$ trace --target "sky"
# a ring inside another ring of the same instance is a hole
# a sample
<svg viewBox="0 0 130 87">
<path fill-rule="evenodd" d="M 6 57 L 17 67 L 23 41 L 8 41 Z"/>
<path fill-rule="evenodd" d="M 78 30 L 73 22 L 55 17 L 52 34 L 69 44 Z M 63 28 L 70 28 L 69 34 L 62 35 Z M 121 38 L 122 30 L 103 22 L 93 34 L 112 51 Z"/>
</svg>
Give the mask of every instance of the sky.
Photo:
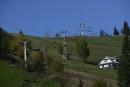
<svg viewBox="0 0 130 87">
<path fill-rule="evenodd" d="M 21 29 L 26 35 L 44 36 L 49 33 L 52 37 L 53 36 L 58 32 L 65 30 L 69 32 L 66 34 L 71 35 L 80 34 L 79 27 L 80 29 L 80 23 L 84 23 L 86 27 L 86 29 L 90 29 L 94 31 L 93 32 L 98 34 L 101 29 L 105 30 L 107 33 L 112 34 L 114 26 L 115 27 L 116 26 L 118 30 L 122 29 L 124 20 L 125 22 L 126 20 L 130 26 L 130 9 L 129 11 L 130 5 L 130 0 L 0 0 L 0 27 L 3 27 L 7 32 L 11 32 L 18 33 Z M 88 34 L 87 31 L 86 34 Z"/>
</svg>

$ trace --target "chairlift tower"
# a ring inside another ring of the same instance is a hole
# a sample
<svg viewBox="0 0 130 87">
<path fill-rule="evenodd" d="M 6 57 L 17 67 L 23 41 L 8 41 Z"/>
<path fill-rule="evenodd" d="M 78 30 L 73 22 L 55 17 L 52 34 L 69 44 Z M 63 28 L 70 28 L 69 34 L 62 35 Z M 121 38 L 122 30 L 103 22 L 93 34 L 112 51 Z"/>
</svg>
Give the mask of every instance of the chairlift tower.
<svg viewBox="0 0 130 87">
<path fill-rule="evenodd" d="M 67 60 L 67 50 L 66 39 L 66 35 L 67 31 L 64 31 L 62 32 L 63 36 L 63 57 L 61 57 L 65 60 Z"/>
<path fill-rule="evenodd" d="M 80 25 L 81 36 L 84 36 L 84 33 L 86 29 L 85 30 L 85 25 L 86 24 L 82 23 Z"/>
<path fill-rule="evenodd" d="M 25 68 L 27 68 L 27 45 L 28 41 L 21 41 L 18 43 L 22 43 L 24 47 L 24 60 Z"/>
<path fill-rule="evenodd" d="M 93 32 L 91 27 L 86 27 L 84 23 L 80 23 L 80 26 L 81 36 L 84 36 L 84 32 Z"/>
</svg>

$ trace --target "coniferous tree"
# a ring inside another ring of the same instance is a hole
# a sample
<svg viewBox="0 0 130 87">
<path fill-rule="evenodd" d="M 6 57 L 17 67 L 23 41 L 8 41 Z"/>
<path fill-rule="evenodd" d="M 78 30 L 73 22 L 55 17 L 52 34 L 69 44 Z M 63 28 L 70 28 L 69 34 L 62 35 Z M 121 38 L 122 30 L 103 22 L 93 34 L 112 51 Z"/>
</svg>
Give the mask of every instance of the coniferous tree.
<svg viewBox="0 0 130 87">
<path fill-rule="evenodd" d="M 120 33 L 122 36 L 123 32 L 123 29 L 121 29 Z"/>
<path fill-rule="evenodd" d="M 9 44 L 10 46 L 9 42 L 12 38 L 12 36 L 6 32 L 3 28 L 0 28 L 0 59 L 7 59 L 7 55 L 10 51 Z"/>
<path fill-rule="evenodd" d="M 61 38 L 61 34 L 57 32 L 55 36 L 57 38 Z"/>
<path fill-rule="evenodd" d="M 119 84 L 118 83 L 119 87 L 130 87 L 130 39 L 129 28 L 127 22 L 124 22 L 124 29 L 123 27 L 124 32 L 122 33 L 124 33 L 124 37 L 122 49 L 122 54 L 120 60 L 118 71 L 118 72 L 119 80 L 118 78 Z"/>
<path fill-rule="evenodd" d="M 19 33 L 19 35 L 24 36 L 24 34 L 22 30 L 20 30 Z"/>
<path fill-rule="evenodd" d="M 101 29 L 100 32 L 100 37 L 104 36 L 104 32 L 105 34 L 104 30 Z"/>
<path fill-rule="evenodd" d="M 102 28 L 100 31 L 100 37 L 102 37 L 106 36 L 107 38 L 108 34 L 107 32 L 105 32 Z"/>
<path fill-rule="evenodd" d="M 115 35 L 119 35 L 119 32 L 116 27 L 114 27 L 114 31 L 113 34 Z"/>
<path fill-rule="evenodd" d="M 127 20 L 126 22 L 125 20 L 124 24 L 123 28 L 124 26 L 123 30 L 123 34 L 130 34 L 129 26 L 128 25 Z"/>
</svg>

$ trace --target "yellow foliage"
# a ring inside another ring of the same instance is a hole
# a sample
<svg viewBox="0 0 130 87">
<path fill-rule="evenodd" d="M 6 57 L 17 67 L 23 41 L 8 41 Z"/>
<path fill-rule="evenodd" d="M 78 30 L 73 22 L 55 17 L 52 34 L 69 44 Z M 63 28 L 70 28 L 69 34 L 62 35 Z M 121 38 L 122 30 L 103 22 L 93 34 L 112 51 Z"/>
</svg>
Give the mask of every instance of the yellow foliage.
<svg viewBox="0 0 130 87">
<path fill-rule="evenodd" d="M 28 64 L 30 65 L 34 65 L 38 62 L 40 61 L 41 63 L 43 60 L 43 56 L 42 52 L 38 51 L 32 51 L 28 59 Z"/>
</svg>

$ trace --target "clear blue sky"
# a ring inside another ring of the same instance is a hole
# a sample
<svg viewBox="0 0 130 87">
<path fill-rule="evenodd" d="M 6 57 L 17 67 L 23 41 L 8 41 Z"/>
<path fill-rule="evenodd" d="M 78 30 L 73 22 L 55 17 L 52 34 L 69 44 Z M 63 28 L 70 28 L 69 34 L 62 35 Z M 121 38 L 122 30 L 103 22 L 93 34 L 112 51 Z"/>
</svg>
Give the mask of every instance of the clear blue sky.
<svg viewBox="0 0 130 87">
<path fill-rule="evenodd" d="M 124 20 L 127 20 L 130 26 L 130 0 L 0 0 L 0 26 L 2 26 L 6 31 L 11 32 L 19 32 L 19 30 L 24 30 L 22 31 L 26 34 L 32 35 L 41 36 L 45 35 L 45 33 L 49 32 L 53 35 L 57 32 L 61 31 L 62 30 L 69 30 L 69 34 L 76 34 L 78 33 L 77 29 L 79 29 L 79 24 L 82 22 L 86 24 L 86 26 L 90 26 L 93 28 L 94 32 L 99 33 L 100 29 L 104 29 L 107 33 L 112 33 L 113 27 L 116 26 L 119 30 L 122 28 Z"/>
</svg>

